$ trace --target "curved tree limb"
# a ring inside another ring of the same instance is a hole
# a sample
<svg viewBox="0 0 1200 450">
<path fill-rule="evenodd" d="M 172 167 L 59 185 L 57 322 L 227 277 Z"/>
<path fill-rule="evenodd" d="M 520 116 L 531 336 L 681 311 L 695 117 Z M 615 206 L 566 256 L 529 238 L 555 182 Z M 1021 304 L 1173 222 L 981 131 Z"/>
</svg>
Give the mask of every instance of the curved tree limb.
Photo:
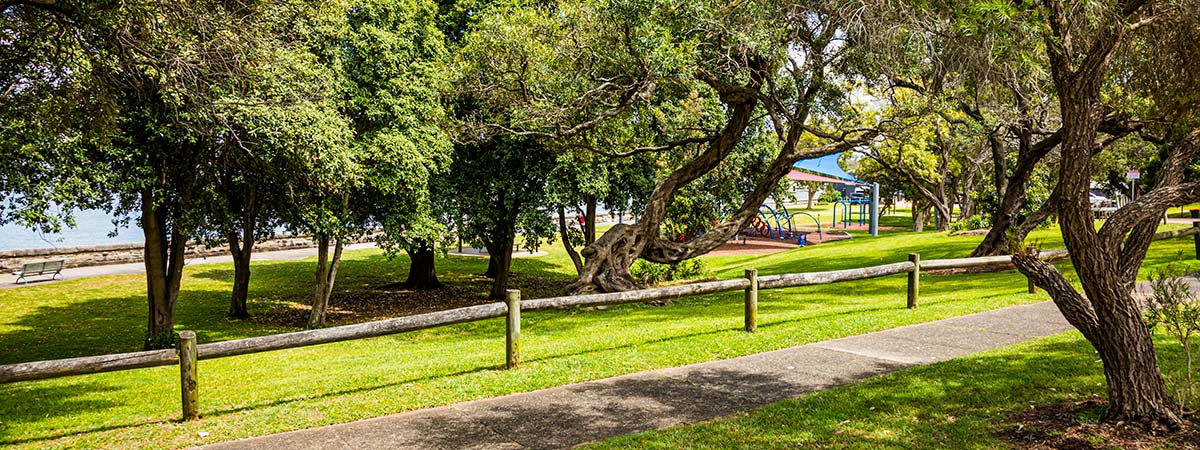
<svg viewBox="0 0 1200 450">
<path fill-rule="evenodd" d="M 1012 261 L 1019 271 L 1033 281 L 1035 285 L 1048 292 L 1055 303 L 1071 325 L 1077 328 L 1090 341 L 1095 342 L 1095 338 L 1099 332 L 1099 323 L 1096 313 L 1089 301 L 1072 286 L 1055 266 L 1039 258 L 1039 251 L 1032 247 L 1012 249 Z"/>
<path fill-rule="evenodd" d="M 736 213 L 727 220 L 714 227 L 702 236 L 697 237 L 686 242 L 675 242 L 656 237 L 648 243 L 641 257 L 653 262 L 668 263 L 700 256 L 711 251 L 730 239 L 746 226 L 758 213 L 759 207 L 770 195 L 780 180 L 792 170 L 792 166 L 799 160 L 823 156 L 843 152 L 863 143 L 876 134 L 872 133 L 849 141 L 836 142 L 794 153 L 781 154 L 772 164 L 756 185 L 755 189 L 743 202 Z"/>
</svg>

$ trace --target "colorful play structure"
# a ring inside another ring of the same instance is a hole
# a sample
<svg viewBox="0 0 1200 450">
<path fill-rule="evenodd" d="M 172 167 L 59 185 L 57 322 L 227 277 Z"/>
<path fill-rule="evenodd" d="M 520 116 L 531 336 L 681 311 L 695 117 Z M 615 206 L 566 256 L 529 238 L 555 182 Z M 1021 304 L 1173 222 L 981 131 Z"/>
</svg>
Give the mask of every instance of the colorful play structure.
<svg viewBox="0 0 1200 450">
<path fill-rule="evenodd" d="M 877 183 L 867 183 L 857 180 L 841 169 L 837 162 L 837 154 L 798 162 L 795 166 L 798 170 L 793 170 L 788 176 L 790 180 L 817 182 L 839 185 L 844 193 L 853 193 L 862 187 L 870 187 L 870 197 L 849 197 L 834 203 L 832 228 L 849 228 L 854 225 L 868 227 L 871 236 L 878 236 L 879 187 Z M 824 233 L 820 220 L 811 214 L 804 212 L 791 212 L 783 205 L 771 206 L 763 204 L 758 214 L 742 235 L 771 239 L 794 240 L 802 247 L 808 244 L 808 235 L 813 231 L 799 230 L 794 221 L 797 217 L 806 216 L 814 222 L 820 240 L 824 241 Z"/>
<path fill-rule="evenodd" d="M 814 216 L 805 212 L 790 213 L 784 205 L 778 205 L 778 210 L 764 204 L 748 229 L 744 234 L 754 234 L 760 237 L 771 239 L 781 239 L 790 240 L 795 239 L 798 245 L 803 246 L 808 245 L 808 235 L 811 231 L 798 230 L 793 219 L 800 216 L 805 216 L 812 220 L 816 227 L 816 232 L 823 240 L 823 233 L 820 221 Z"/>
<path fill-rule="evenodd" d="M 833 216 L 832 227 L 837 228 L 840 222 L 842 228 L 847 228 L 856 222 L 855 215 L 857 215 L 857 225 L 861 226 L 866 225 L 872 221 L 870 213 L 871 202 L 865 199 L 843 199 L 834 203 L 833 208 Z M 840 205 L 842 214 L 840 220 L 838 214 Z"/>
</svg>

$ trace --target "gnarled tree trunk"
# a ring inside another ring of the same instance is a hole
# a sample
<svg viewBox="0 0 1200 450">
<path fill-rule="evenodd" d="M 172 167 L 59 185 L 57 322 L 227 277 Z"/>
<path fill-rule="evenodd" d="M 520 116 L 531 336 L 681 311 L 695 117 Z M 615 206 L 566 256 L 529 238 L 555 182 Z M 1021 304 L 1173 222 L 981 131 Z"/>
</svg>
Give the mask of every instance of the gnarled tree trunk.
<svg viewBox="0 0 1200 450">
<path fill-rule="evenodd" d="M 1021 241 L 1031 230 L 1039 225 L 1049 217 L 1049 213 L 1040 211 L 1023 218 L 1018 215 L 1025 203 L 1029 184 L 1037 166 L 1050 152 L 1061 143 L 1062 136 L 1061 132 L 1057 132 L 1034 144 L 1029 143 L 1032 135 L 1026 127 L 1019 132 L 1018 161 L 1011 176 L 1003 174 L 997 176 L 1001 202 L 992 216 L 992 228 L 970 256 L 974 257 L 999 255 L 1007 253 L 1009 248 L 1008 242 L 1015 232 L 1015 241 Z"/>
<path fill-rule="evenodd" d="M 629 270 L 640 255 L 645 245 L 644 228 L 633 225 L 619 224 L 611 228 L 592 244 L 584 249 L 581 253 L 587 259 L 577 281 L 569 288 L 578 292 L 595 290 L 602 292 L 618 292 L 636 289 L 640 287 L 630 274 Z"/>
<path fill-rule="evenodd" d="M 722 100 L 730 109 L 726 123 L 718 137 L 712 141 L 702 153 L 673 172 L 655 187 L 638 222 L 634 225 L 618 224 L 582 251 L 582 255 L 587 261 L 578 279 L 568 289 L 577 292 L 597 291 L 614 292 L 635 289 L 639 287 L 629 274 L 630 267 L 641 256 L 651 241 L 659 240 L 659 227 L 665 218 L 667 208 L 678 190 L 716 168 L 740 140 L 751 121 L 753 112 L 758 103 L 757 96 L 740 90 L 744 87 L 727 85 L 715 79 L 709 79 L 709 83 L 720 92 Z M 747 209 L 744 204 L 742 209 L 736 215 L 734 232 L 744 226 L 752 217 L 744 217 Z M 750 82 L 751 89 L 756 90 L 762 85 L 756 75 Z M 725 234 L 713 229 L 705 237 Z M 730 233 L 719 240 L 718 245 L 731 237 Z M 761 201 L 752 207 L 756 213 Z M 692 247 L 703 248 L 707 243 Z M 771 186 L 779 181 L 776 177 Z M 700 241 L 703 237 L 692 240 Z"/>
<path fill-rule="evenodd" d="M 1064 315 L 1094 346 L 1104 365 L 1109 401 L 1106 419 L 1178 428 L 1182 420 L 1176 415 L 1158 366 L 1151 337 L 1138 305 L 1131 293 L 1138 270 L 1149 248 L 1159 216 L 1167 207 L 1200 198 L 1200 183 L 1181 183 L 1186 168 L 1200 153 L 1200 130 L 1195 131 L 1189 144 L 1176 149 L 1164 163 L 1154 189 L 1140 199 L 1121 208 L 1096 231 L 1089 199 L 1093 155 L 1102 147 L 1097 138 L 1103 114 L 1100 91 L 1112 57 L 1127 32 L 1126 20 L 1138 12 L 1134 6 L 1096 31 L 1083 57 L 1049 42 L 1046 47 L 1058 96 L 1062 121 L 1062 157 L 1058 183 L 1052 195 L 1058 208 L 1061 230 L 1086 297 L 1075 290 L 1053 266 L 1030 257 L 1028 252 L 1017 252 L 1014 261 L 1019 269 L 1050 294 Z M 1063 3 L 1052 1 L 1048 20 L 1056 40 L 1070 42 L 1071 33 Z"/>
<path fill-rule="evenodd" d="M 1159 370 L 1148 329 L 1130 292 L 1133 279 L 1124 279 L 1117 269 L 1114 255 L 1102 251 L 1113 243 L 1104 243 L 1093 230 L 1094 225 L 1089 200 L 1091 155 L 1095 144 L 1097 124 L 1090 106 L 1098 103 L 1099 85 L 1082 92 L 1063 91 L 1064 128 L 1068 128 L 1064 142 L 1064 161 L 1060 175 L 1060 214 L 1062 231 L 1078 275 L 1096 316 L 1097 330 L 1092 340 L 1104 365 L 1110 403 L 1107 419 L 1148 423 L 1160 423 L 1175 427 L 1179 424 Z"/>
<path fill-rule="evenodd" d="M 798 160 L 843 152 L 872 138 L 876 135 L 868 131 L 852 139 L 830 139 L 836 141 L 819 147 L 797 149 L 800 139 L 808 130 L 804 127 L 809 111 L 805 106 L 815 98 L 816 88 L 805 91 L 805 97 L 781 134 L 784 142 L 778 156 L 773 160 L 739 207 L 731 216 L 702 235 L 680 242 L 661 238 L 659 228 L 664 220 L 668 206 L 680 189 L 715 169 L 737 145 L 752 122 L 759 97 L 753 93 L 762 88 L 762 68 L 754 68 L 746 85 L 732 85 L 710 77 L 703 80 L 714 88 L 727 108 L 726 122 L 717 136 L 710 141 L 704 151 L 673 172 L 655 187 L 637 223 L 632 225 L 620 224 L 612 228 L 581 252 L 587 260 L 579 277 L 568 289 L 577 292 L 599 291 L 611 292 L 635 289 L 639 287 L 629 274 L 630 267 L 639 258 L 654 262 L 669 264 L 700 256 L 723 244 L 747 226 L 758 213 L 760 207 Z M 818 69 L 813 77 L 819 79 L 824 74 Z M 763 63 L 755 60 L 751 65 Z"/>
</svg>

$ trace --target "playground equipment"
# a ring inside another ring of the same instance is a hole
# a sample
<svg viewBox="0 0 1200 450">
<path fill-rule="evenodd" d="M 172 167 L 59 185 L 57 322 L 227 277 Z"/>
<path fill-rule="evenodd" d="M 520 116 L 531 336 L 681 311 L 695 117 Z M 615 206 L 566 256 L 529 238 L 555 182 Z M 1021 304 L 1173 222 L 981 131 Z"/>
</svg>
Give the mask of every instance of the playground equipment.
<svg viewBox="0 0 1200 450">
<path fill-rule="evenodd" d="M 785 206 L 779 205 L 779 210 L 774 209 L 767 205 L 762 205 L 759 212 L 746 231 L 759 236 L 772 239 L 795 239 L 798 245 L 804 246 L 808 244 L 807 235 L 811 232 L 795 230 L 794 219 L 799 216 L 806 216 L 811 219 L 816 226 L 818 235 L 823 239 L 823 233 L 820 221 L 810 214 L 804 212 L 790 213 Z M 786 231 L 784 226 L 786 223 Z"/>
<path fill-rule="evenodd" d="M 839 221 L 839 205 L 841 209 L 840 221 L 843 228 L 847 228 L 855 222 L 855 214 L 857 213 L 857 226 L 868 225 L 870 234 L 878 237 L 879 217 L 879 183 L 871 183 L 869 196 L 861 196 L 841 200 L 834 203 L 832 228 L 837 228 Z"/>
<path fill-rule="evenodd" d="M 870 218 L 869 214 L 872 207 L 872 201 L 865 199 L 843 199 L 834 203 L 833 212 L 833 220 L 832 227 L 837 228 L 840 221 L 842 228 L 847 228 L 856 221 L 854 217 L 857 212 L 857 225 L 861 226 L 867 225 Z M 839 221 L 838 209 L 840 205 L 842 214 Z"/>
</svg>

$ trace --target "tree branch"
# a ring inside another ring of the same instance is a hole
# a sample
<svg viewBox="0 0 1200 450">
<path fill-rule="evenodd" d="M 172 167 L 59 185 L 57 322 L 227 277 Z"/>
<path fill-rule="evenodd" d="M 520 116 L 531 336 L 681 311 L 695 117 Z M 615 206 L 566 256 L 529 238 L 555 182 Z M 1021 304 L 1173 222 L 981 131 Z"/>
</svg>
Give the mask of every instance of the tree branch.
<svg viewBox="0 0 1200 450">
<path fill-rule="evenodd" d="M 1019 271 L 1033 281 L 1035 285 L 1048 292 L 1053 300 L 1070 324 L 1080 330 L 1083 335 L 1090 341 L 1094 341 L 1099 332 L 1098 318 L 1090 303 L 1070 284 L 1055 266 L 1039 258 L 1040 252 L 1035 247 L 1012 249 L 1012 261 Z"/>
</svg>

